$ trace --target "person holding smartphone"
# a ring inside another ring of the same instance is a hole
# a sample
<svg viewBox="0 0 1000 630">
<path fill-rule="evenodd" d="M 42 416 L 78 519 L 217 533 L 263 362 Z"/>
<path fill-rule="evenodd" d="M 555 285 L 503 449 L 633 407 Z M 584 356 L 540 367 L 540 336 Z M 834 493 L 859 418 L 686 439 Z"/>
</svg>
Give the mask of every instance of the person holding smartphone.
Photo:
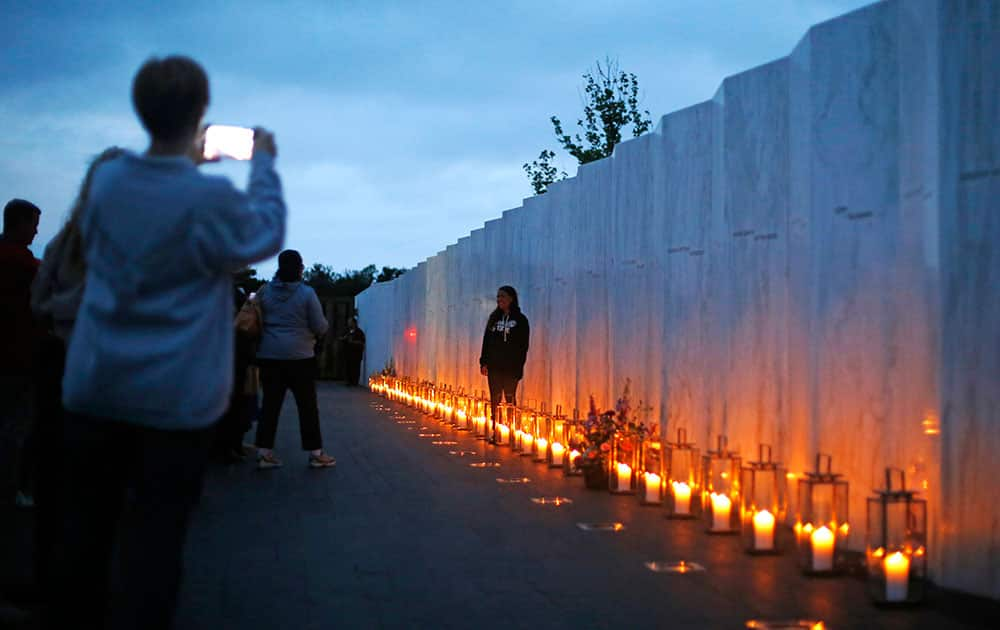
<svg viewBox="0 0 1000 630">
<path fill-rule="evenodd" d="M 275 170 L 276 143 L 271 132 L 255 129 L 248 187 L 241 192 L 227 178 L 203 174 L 197 167 L 204 160 L 201 122 L 209 102 L 209 81 L 200 65 L 188 57 L 149 58 L 136 73 L 132 86 L 132 103 L 151 142 L 143 153 L 128 152 L 97 167 L 79 221 L 86 269 L 85 288 L 67 352 L 63 394 L 66 416 L 65 433 L 66 506 L 59 548 L 62 558 L 55 575 L 56 591 L 46 627 L 168 628 L 171 624 L 181 579 L 181 561 L 190 513 L 199 496 L 214 425 L 225 410 L 233 384 L 232 271 L 278 253 L 285 237 L 286 211 L 280 180 Z"/>
</svg>

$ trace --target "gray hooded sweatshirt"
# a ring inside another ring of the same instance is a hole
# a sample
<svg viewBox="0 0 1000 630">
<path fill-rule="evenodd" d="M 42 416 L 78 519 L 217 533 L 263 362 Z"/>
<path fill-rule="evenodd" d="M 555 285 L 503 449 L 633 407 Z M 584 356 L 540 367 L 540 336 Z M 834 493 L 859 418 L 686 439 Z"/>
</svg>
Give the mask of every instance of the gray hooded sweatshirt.
<svg viewBox="0 0 1000 630">
<path fill-rule="evenodd" d="M 323 314 L 322 307 L 314 290 L 302 282 L 283 282 L 275 278 L 260 291 L 259 296 L 263 319 L 263 329 L 257 357 L 263 359 L 296 360 L 313 358 L 316 339 L 327 331 L 328 323 Z"/>
</svg>

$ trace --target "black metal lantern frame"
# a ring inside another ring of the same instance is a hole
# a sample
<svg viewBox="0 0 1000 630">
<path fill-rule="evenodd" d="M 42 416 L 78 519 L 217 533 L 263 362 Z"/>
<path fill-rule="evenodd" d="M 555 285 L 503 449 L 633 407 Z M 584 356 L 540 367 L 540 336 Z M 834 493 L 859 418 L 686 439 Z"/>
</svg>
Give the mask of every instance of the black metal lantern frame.
<svg viewBox="0 0 1000 630">
<path fill-rule="evenodd" d="M 742 500 L 741 515 L 744 546 L 747 553 L 754 554 L 776 554 L 781 552 L 781 540 L 778 535 L 779 530 L 787 515 L 787 481 L 785 468 L 772 460 L 772 450 L 770 445 L 760 444 L 758 452 L 758 461 L 750 461 L 741 469 L 741 492 Z"/>
<path fill-rule="evenodd" d="M 720 434 L 717 438 L 717 449 L 706 454 L 702 459 L 702 477 L 703 481 L 702 496 L 703 515 L 706 523 L 706 531 L 711 534 L 738 534 L 740 530 L 740 482 L 739 478 L 740 468 L 740 456 L 736 453 L 728 450 L 728 439 Z"/>
<path fill-rule="evenodd" d="M 667 518 L 686 519 L 696 518 L 700 512 L 701 502 L 701 462 L 699 450 L 688 440 L 685 428 L 677 428 L 677 442 L 668 442 L 664 460 L 665 466 L 665 498 L 664 503 Z"/>
<path fill-rule="evenodd" d="M 886 472 L 886 488 L 876 490 L 876 495 L 867 499 L 866 557 L 868 573 L 868 586 L 870 595 L 877 604 L 894 605 L 919 603 L 925 597 L 927 577 L 927 501 L 916 497 L 917 493 L 907 490 L 904 470 L 889 468 Z"/>
<path fill-rule="evenodd" d="M 583 471 L 580 464 L 585 445 L 586 438 L 582 419 L 580 419 L 578 410 L 574 409 L 573 418 L 566 421 L 564 429 L 564 436 L 566 447 L 566 453 L 563 470 L 565 476 L 575 476 L 582 475 Z"/>
<path fill-rule="evenodd" d="M 522 457 L 530 457 L 533 455 L 535 426 L 535 411 L 526 405 L 519 408 L 517 414 L 517 427 L 514 438 L 514 451 L 519 453 Z"/>
<path fill-rule="evenodd" d="M 547 461 L 550 468 L 563 468 L 567 454 L 567 448 L 566 429 L 568 420 L 562 413 L 562 409 L 561 405 L 556 405 L 555 413 L 552 417 L 548 436 Z"/>
<path fill-rule="evenodd" d="M 608 488 L 612 494 L 634 494 L 637 490 L 637 473 L 641 462 L 642 440 L 636 435 L 627 433 L 623 431 L 616 431 L 610 441 Z"/>
<path fill-rule="evenodd" d="M 800 568 L 808 575 L 828 575 L 840 572 L 848 562 L 846 554 L 850 527 L 848 510 L 849 502 L 849 485 L 840 474 L 832 473 L 832 456 L 820 453 L 816 456 L 814 472 L 808 472 L 798 481 L 798 511 L 794 528 Z"/>
<path fill-rule="evenodd" d="M 640 505 L 658 507 L 664 503 L 665 473 L 663 445 L 660 440 L 657 438 L 646 441 L 643 446 L 641 456 L 641 465 L 637 477 L 637 494 Z"/>
<path fill-rule="evenodd" d="M 534 440 L 532 454 L 532 461 L 538 463 L 548 463 L 548 450 L 552 425 L 552 417 L 544 403 L 540 405 L 540 411 L 535 416 L 535 425 Z"/>
</svg>

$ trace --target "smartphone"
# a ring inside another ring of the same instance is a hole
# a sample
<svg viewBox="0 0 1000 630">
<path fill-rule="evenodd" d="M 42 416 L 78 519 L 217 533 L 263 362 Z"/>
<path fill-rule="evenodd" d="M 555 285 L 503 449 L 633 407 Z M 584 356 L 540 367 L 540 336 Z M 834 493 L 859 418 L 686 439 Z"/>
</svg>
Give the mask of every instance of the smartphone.
<svg viewBox="0 0 1000 630">
<path fill-rule="evenodd" d="M 206 129 L 203 155 L 205 159 L 212 160 L 226 157 L 238 160 L 248 160 L 252 158 L 254 133 L 252 128 L 223 125 L 209 125 Z"/>
</svg>

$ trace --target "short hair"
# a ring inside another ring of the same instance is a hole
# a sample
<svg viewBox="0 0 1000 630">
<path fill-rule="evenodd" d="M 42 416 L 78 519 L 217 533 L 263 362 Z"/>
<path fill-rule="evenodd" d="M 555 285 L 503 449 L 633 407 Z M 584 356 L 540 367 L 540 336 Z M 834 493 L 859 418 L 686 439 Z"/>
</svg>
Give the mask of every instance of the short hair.
<svg viewBox="0 0 1000 630">
<path fill-rule="evenodd" d="M 299 252 L 295 250 L 289 249 L 281 252 L 278 257 L 278 268 L 277 275 L 282 281 L 291 282 L 297 280 L 303 267 L 303 260 Z"/>
<path fill-rule="evenodd" d="M 34 204 L 24 199 L 14 198 L 7 202 L 4 208 L 3 217 L 3 230 L 5 233 L 11 228 L 18 225 L 22 225 L 41 215 L 41 210 Z"/>
<path fill-rule="evenodd" d="M 209 101 L 209 87 L 207 75 L 198 63 L 186 56 L 169 56 L 161 59 L 154 57 L 147 60 L 134 77 L 132 88 L 133 105 L 144 128 L 155 139 L 168 141 L 178 139 L 198 123 Z"/>
</svg>

